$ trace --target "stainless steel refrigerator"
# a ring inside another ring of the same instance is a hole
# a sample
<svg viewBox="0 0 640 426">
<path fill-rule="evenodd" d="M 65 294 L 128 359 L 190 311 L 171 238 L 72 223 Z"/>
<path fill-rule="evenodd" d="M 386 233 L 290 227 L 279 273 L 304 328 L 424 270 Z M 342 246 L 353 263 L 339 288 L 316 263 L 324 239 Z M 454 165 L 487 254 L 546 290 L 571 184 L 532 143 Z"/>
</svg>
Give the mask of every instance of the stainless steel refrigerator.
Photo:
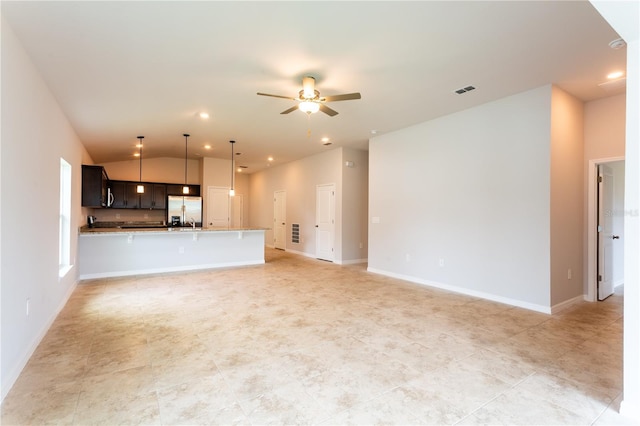
<svg viewBox="0 0 640 426">
<path fill-rule="evenodd" d="M 168 196 L 167 224 L 170 226 L 192 226 L 190 222 L 195 221 L 195 227 L 202 227 L 202 197 L 188 196 Z"/>
</svg>

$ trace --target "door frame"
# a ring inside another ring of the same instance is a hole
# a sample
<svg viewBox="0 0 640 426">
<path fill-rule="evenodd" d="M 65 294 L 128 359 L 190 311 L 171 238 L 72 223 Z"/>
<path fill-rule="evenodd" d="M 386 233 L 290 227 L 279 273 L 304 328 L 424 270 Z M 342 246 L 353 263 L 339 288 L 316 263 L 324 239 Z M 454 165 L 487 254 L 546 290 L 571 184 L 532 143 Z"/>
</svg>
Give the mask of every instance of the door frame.
<svg viewBox="0 0 640 426">
<path fill-rule="evenodd" d="M 320 184 L 316 185 L 316 210 L 315 214 L 316 228 L 316 233 L 315 237 L 316 243 L 315 256 L 317 259 L 335 262 L 335 240 L 336 200 L 336 183 L 327 183 L 325 184 Z M 330 258 L 321 257 L 318 248 L 319 243 L 318 232 L 318 195 L 319 190 L 324 187 L 331 188 L 332 193 L 331 198 L 330 212 L 331 220 L 330 229 L 331 253 Z"/>
<path fill-rule="evenodd" d="M 280 250 L 286 251 L 287 241 L 287 232 L 286 223 L 287 219 L 286 210 L 286 201 L 287 203 L 286 194 L 287 196 L 286 190 L 275 190 L 273 194 L 274 203 L 273 204 L 273 247 Z M 277 195 L 275 194 L 280 194 L 282 197 L 283 206 L 282 211 L 284 224 L 282 225 L 277 225 L 276 222 Z M 284 226 L 283 247 L 277 247 L 276 245 L 278 230 L 279 226 Z"/>
<path fill-rule="evenodd" d="M 227 217 L 226 226 L 230 228 L 230 203 L 228 195 L 229 191 L 228 187 L 213 186 L 207 186 L 206 194 L 207 194 L 206 202 L 203 202 L 203 209 L 207 208 L 205 212 L 206 214 L 206 220 L 204 216 L 203 219 L 208 227 L 210 223 L 210 216 L 212 213 L 209 208 L 209 203 L 212 201 L 211 192 L 213 190 L 220 194 L 226 191 L 227 197 Z"/>
<path fill-rule="evenodd" d="M 598 171 L 598 165 L 625 160 L 625 156 L 613 157 L 588 160 L 588 174 L 587 179 L 588 183 L 587 204 L 587 256 L 586 260 L 587 266 L 587 292 L 585 299 L 591 302 L 597 302 L 597 270 L 598 266 L 597 251 L 598 238 L 597 237 L 597 227 L 598 205 L 598 187 L 597 183 Z"/>
</svg>

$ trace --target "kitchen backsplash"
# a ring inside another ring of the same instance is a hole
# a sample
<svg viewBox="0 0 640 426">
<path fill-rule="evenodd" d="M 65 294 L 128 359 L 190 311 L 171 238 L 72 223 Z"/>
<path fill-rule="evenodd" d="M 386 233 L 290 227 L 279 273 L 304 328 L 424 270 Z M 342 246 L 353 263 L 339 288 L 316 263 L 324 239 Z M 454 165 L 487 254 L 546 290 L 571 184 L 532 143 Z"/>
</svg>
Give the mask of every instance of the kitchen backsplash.
<svg viewBox="0 0 640 426">
<path fill-rule="evenodd" d="M 118 221 L 129 222 L 133 221 L 138 222 L 149 222 L 166 221 L 166 210 L 127 209 L 114 209 L 110 208 L 108 209 L 93 209 L 93 214 L 96 218 L 96 222 L 114 222 Z"/>
</svg>

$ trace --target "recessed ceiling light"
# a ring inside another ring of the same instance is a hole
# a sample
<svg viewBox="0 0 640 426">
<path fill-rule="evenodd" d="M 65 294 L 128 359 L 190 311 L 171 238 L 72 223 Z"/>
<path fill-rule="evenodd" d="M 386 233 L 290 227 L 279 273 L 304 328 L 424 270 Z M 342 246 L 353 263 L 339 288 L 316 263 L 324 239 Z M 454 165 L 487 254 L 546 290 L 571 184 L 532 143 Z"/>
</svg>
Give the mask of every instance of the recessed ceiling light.
<svg viewBox="0 0 640 426">
<path fill-rule="evenodd" d="M 613 40 L 609 44 L 610 48 L 617 50 L 622 48 L 626 46 L 626 42 L 621 38 Z"/>
<path fill-rule="evenodd" d="M 140 148 L 144 146 L 141 144 L 136 144 L 135 146 L 136 148 Z"/>
<path fill-rule="evenodd" d="M 211 149 L 211 145 L 207 145 L 209 144 L 205 145 L 204 144 L 204 148 L 208 150 Z"/>
<path fill-rule="evenodd" d="M 200 112 L 199 115 L 201 119 L 207 119 L 209 118 L 209 114 L 206 112 Z"/>
<path fill-rule="evenodd" d="M 607 78 L 610 79 L 615 79 L 623 76 L 625 74 L 621 71 L 616 71 L 607 75 Z"/>
<path fill-rule="evenodd" d="M 323 142 L 328 142 L 329 140 L 329 138 L 328 137 L 324 137 L 320 140 Z"/>
<path fill-rule="evenodd" d="M 133 155 L 134 157 L 138 157 L 141 155 L 138 153 L 134 153 Z"/>
<path fill-rule="evenodd" d="M 269 156 L 268 159 L 269 162 L 272 162 L 274 160 L 272 156 Z"/>
<path fill-rule="evenodd" d="M 373 134 L 377 134 L 377 130 L 374 129 L 373 131 L 372 129 L 370 133 Z"/>
</svg>

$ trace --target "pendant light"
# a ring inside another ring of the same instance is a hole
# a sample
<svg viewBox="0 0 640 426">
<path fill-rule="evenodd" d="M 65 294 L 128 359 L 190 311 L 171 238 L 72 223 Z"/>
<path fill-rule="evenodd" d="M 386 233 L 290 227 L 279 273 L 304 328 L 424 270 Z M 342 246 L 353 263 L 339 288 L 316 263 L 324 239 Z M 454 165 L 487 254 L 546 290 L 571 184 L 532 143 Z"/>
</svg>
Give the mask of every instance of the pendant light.
<svg viewBox="0 0 640 426">
<path fill-rule="evenodd" d="M 142 145 L 143 147 L 142 141 L 144 138 L 144 136 L 138 136 L 139 144 L 138 142 L 139 152 L 139 179 L 140 183 L 137 185 L 136 190 L 137 193 L 140 194 L 144 193 L 144 186 L 142 183 Z"/>
<path fill-rule="evenodd" d="M 230 143 L 232 148 L 231 153 L 231 185 L 229 193 L 230 197 L 235 195 L 234 184 L 234 147 L 235 141 L 231 140 Z"/>
<path fill-rule="evenodd" d="M 185 172 L 185 178 L 184 185 L 182 191 L 182 193 L 187 195 L 190 193 L 190 189 L 188 185 L 187 184 L 187 145 L 189 134 L 182 134 L 185 138 L 185 168 L 184 166 Z"/>
</svg>

